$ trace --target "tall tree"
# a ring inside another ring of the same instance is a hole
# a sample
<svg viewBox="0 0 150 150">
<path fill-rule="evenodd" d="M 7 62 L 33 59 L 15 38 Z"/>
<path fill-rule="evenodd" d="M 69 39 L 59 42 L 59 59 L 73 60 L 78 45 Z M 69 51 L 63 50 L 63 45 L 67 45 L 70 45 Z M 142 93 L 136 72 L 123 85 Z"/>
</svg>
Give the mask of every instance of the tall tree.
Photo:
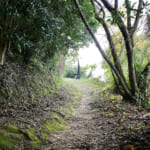
<svg viewBox="0 0 150 150">
<path fill-rule="evenodd" d="M 139 4 L 135 3 L 134 4 L 129 0 L 124 0 L 124 6 L 123 3 L 121 9 L 119 6 L 119 1 L 117 0 L 113 0 L 112 4 L 107 0 L 88 0 L 87 2 L 88 4 L 93 6 L 93 13 L 95 14 L 95 18 L 102 26 L 106 34 L 107 38 L 110 48 L 111 54 L 113 58 L 113 62 L 111 61 L 102 48 L 102 47 L 94 34 L 87 20 L 86 19 L 78 0 L 74 0 L 76 6 L 79 12 L 79 14 L 82 20 L 93 39 L 98 49 L 110 67 L 114 75 L 114 79 L 116 82 L 116 84 L 121 84 L 120 93 L 124 96 L 122 97 L 127 98 L 133 101 L 135 101 L 139 99 L 142 92 L 143 92 L 138 83 L 137 78 L 137 74 L 135 65 L 135 61 L 134 52 L 135 54 L 134 45 L 134 33 L 136 32 L 139 22 L 140 19 L 143 13 L 144 6 L 148 6 L 148 3 L 143 0 L 139 0 L 138 3 Z M 128 64 L 128 74 L 129 84 L 127 83 L 127 79 L 125 79 L 125 78 L 122 66 L 113 41 L 113 37 L 109 27 L 110 22 L 112 26 L 113 25 L 117 26 L 122 34 L 124 41 L 126 51 L 126 55 Z M 149 62 L 145 67 L 142 74 L 144 75 L 144 70 L 149 67 Z M 110 13 L 111 17 L 110 19 L 109 15 Z M 146 74 L 145 74 L 146 77 L 148 75 Z"/>
</svg>

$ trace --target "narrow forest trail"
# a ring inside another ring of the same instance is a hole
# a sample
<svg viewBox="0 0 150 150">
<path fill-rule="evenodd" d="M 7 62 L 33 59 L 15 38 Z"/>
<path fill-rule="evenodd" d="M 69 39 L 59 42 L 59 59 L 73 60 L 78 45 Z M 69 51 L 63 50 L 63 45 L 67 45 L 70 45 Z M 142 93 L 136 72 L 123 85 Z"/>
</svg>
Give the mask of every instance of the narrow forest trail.
<svg viewBox="0 0 150 150">
<path fill-rule="evenodd" d="M 120 96 L 112 93 L 111 89 L 107 89 L 102 92 L 102 87 L 96 87 L 91 84 L 88 84 L 79 80 L 73 80 L 69 79 L 68 81 L 84 94 L 83 98 L 80 103 L 76 109 L 76 113 L 68 120 L 66 120 L 66 125 L 70 128 L 60 132 L 57 134 L 51 134 L 48 140 L 50 144 L 42 150 L 136 150 L 134 149 L 141 150 L 146 150 L 150 149 L 149 132 L 149 125 L 148 121 L 141 120 L 129 119 L 128 116 L 135 116 L 139 117 L 146 113 L 143 109 L 139 110 L 137 107 L 124 102 Z M 143 134 L 143 127 L 146 130 Z M 141 139 L 145 139 L 144 141 Z"/>
<path fill-rule="evenodd" d="M 70 128 L 66 130 L 60 132 L 60 134 L 53 134 L 49 139 L 52 143 L 52 145 L 48 148 L 45 149 L 50 150 L 87 150 L 91 148 L 92 142 L 95 146 L 95 142 L 94 141 L 96 137 L 97 133 L 97 131 L 94 125 L 93 116 L 92 110 L 90 104 L 92 101 L 91 93 L 94 87 L 87 85 L 80 86 L 79 82 L 81 81 L 77 81 L 78 86 L 78 89 L 80 89 L 84 95 L 82 100 L 78 107 L 76 108 L 76 112 L 71 120 L 67 122 L 67 126 Z"/>
</svg>

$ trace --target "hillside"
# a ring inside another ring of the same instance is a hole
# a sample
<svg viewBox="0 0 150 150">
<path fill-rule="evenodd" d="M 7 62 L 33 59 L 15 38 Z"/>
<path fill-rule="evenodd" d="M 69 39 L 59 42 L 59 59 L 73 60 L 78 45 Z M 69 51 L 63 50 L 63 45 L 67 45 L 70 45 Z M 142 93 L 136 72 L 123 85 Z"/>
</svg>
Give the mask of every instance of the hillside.
<svg viewBox="0 0 150 150">
<path fill-rule="evenodd" d="M 32 65 L 29 66 L 25 65 L 20 65 L 16 63 L 7 64 L 1 68 L 0 77 L 1 77 L 0 100 L 0 149 L 12 150 L 25 149 L 33 149 L 37 147 L 41 147 L 45 145 L 47 136 L 60 130 L 68 128 L 63 121 L 68 118 L 73 111 L 72 104 L 75 104 L 81 96 L 81 94 L 71 86 L 66 84 L 59 80 L 57 76 L 52 76 L 49 70 L 36 66 L 32 67 Z"/>
</svg>

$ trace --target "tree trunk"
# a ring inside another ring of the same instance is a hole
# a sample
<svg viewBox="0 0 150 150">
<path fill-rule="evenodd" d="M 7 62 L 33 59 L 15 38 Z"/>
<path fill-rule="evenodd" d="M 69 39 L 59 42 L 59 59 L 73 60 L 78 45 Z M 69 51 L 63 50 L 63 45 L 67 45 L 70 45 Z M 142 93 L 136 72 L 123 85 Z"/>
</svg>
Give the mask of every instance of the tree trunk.
<svg viewBox="0 0 150 150">
<path fill-rule="evenodd" d="M 0 46 L 0 65 L 4 65 L 5 54 L 7 49 L 7 43 L 3 44 Z"/>
<path fill-rule="evenodd" d="M 129 77 L 130 83 L 132 89 L 132 93 L 135 94 L 136 91 L 137 93 L 138 89 L 136 77 L 136 74 L 134 60 L 134 56 L 133 45 L 134 45 L 132 40 L 129 35 L 128 31 L 124 31 L 127 29 L 123 28 L 125 29 L 121 29 L 121 31 L 123 35 L 124 39 L 127 52 L 128 64 Z"/>
</svg>

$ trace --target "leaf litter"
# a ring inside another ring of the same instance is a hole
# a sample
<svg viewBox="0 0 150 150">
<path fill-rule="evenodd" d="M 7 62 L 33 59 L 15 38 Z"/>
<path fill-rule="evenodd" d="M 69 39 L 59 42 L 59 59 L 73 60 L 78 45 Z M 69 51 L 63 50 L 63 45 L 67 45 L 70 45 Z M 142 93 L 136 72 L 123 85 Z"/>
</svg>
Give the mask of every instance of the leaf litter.
<svg viewBox="0 0 150 150">
<path fill-rule="evenodd" d="M 51 143 L 50 146 L 44 148 L 44 150 L 146 150 L 150 149 L 150 125 L 149 118 L 144 118 L 142 117 L 150 111 L 147 109 L 141 108 L 131 104 L 123 101 L 121 96 L 115 95 L 111 89 L 107 89 L 103 91 L 99 91 L 99 90 L 88 87 L 83 87 L 82 90 L 84 94 L 83 100 L 76 110 L 76 114 L 69 120 L 67 124 L 70 127 L 67 130 L 61 131 L 59 135 L 52 135 L 48 138 Z"/>
</svg>

